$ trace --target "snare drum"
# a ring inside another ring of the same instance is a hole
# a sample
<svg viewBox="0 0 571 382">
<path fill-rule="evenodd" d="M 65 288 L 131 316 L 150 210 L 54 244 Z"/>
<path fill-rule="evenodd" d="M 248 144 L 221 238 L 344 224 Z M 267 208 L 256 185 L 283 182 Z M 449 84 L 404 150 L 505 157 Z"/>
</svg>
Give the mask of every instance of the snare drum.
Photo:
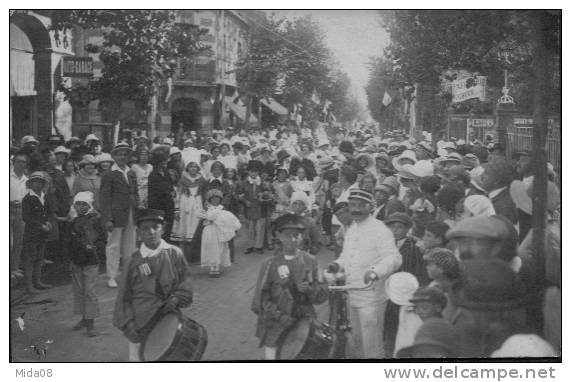
<svg viewBox="0 0 571 382">
<path fill-rule="evenodd" d="M 201 359 L 208 342 L 206 329 L 198 323 L 182 314 L 169 313 L 163 316 L 155 323 L 143 342 L 140 349 L 140 357 L 143 362 L 176 362 L 197 361 Z"/>
<path fill-rule="evenodd" d="M 311 318 L 302 318 L 288 331 L 284 340 L 278 352 L 278 359 L 289 360 L 298 359 L 296 360 L 309 359 L 328 359 L 333 358 L 334 353 L 335 333 L 334 329 L 328 325 Z"/>
</svg>

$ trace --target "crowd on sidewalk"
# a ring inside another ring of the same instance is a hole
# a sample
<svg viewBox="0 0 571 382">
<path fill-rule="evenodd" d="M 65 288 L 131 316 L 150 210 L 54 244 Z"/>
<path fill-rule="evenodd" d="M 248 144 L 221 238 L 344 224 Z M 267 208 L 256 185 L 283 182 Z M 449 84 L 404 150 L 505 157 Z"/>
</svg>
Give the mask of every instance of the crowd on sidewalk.
<svg viewBox="0 0 571 382">
<path fill-rule="evenodd" d="M 147 211 L 161 211 L 162 240 L 177 249 L 187 263 L 203 266 L 212 278 L 222 277 L 236 259 L 234 237 L 243 224 L 247 228 L 248 242 L 245 254 L 255 256 L 270 250 L 282 255 L 286 239 L 292 256 L 297 249 L 311 260 L 324 246 L 336 253 L 336 260 L 324 274 L 329 281 L 341 278 L 356 284 L 374 280 L 378 286 L 371 291 L 348 293 L 359 358 L 558 356 L 561 350 L 561 286 L 560 197 L 556 174 L 549 163 L 546 169 L 549 178 L 544 253 L 538 254 L 533 250 L 532 203 L 533 194 L 532 153 L 523 150 L 508 158 L 498 143 L 449 139 L 432 142 L 428 134 L 420 141 L 400 131 L 385 131 L 365 123 L 352 131 L 316 123 L 313 128 L 281 125 L 255 130 L 235 129 L 215 130 L 211 136 L 198 136 L 193 130 L 151 140 L 144 134 L 131 134 L 106 153 L 100 138 L 91 133 L 83 140 L 73 136 L 67 143 L 57 134 L 40 143 L 34 136 L 25 136 L 10 155 L 10 277 L 21 281 L 29 294 L 50 287 L 41 279 L 47 250 L 71 261 L 75 313 L 82 319 L 73 329 L 87 328 L 87 335 L 95 335 L 93 322 L 99 313 L 94 284 L 104 265 L 108 287 L 117 288 L 120 274 L 135 252 L 145 257 L 135 225 Z M 285 216 L 293 219 L 301 240 L 275 226 Z M 293 314 L 267 319 L 286 331 L 299 317 Z M 261 342 L 273 358 L 280 339 L 278 335 L 270 341 L 264 337 Z M 310 300 L 323 302 L 326 287 Z M 310 283 L 321 283 L 316 272 Z M 263 307 L 257 310 L 264 325 Z M 292 258 L 283 257 L 286 268 Z"/>
</svg>

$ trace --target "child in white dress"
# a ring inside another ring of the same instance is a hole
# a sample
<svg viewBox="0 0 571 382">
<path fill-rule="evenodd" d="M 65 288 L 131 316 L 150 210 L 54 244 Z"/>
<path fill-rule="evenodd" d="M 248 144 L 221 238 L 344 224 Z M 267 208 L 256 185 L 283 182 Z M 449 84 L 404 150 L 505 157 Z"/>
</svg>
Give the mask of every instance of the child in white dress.
<svg viewBox="0 0 571 382">
<path fill-rule="evenodd" d="M 202 212 L 200 215 L 204 220 L 204 228 L 202 233 L 201 254 L 201 266 L 210 268 L 210 277 L 220 277 L 220 266 L 229 267 L 231 264 L 229 247 L 228 242 L 234 237 L 236 233 L 241 227 L 239 220 L 230 211 L 225 211 L 221 203 L 223 196 L 221 191 L 217 189 L 212 189 L 206 194 L 207 204 L 207 210 Z"/>
</svg>

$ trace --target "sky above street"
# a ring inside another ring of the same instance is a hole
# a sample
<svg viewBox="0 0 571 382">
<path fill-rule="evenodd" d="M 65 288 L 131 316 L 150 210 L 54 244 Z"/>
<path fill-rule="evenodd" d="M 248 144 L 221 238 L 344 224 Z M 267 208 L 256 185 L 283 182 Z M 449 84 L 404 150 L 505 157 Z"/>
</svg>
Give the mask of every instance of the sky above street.
<svg viewBox="0 0 571 382">
<path fill-rule="evenodd" d="M 368 80 L 368 72 L 367 63 L 372 56 L 380 56 L 389 39 L 387 33 L 381 28 L 377 11 L 373 10 L 282 10 L 280 11 L 269 11 L 292 19 L 303 16 L 308 14 L 321 25 L 326 35 L 326 42 L 339 61 L 342 68 L 350 77 L 353 87 L 353 91 L 365 109 L 367 108 L 366 96 L 364 88 Z"/>
</svg>

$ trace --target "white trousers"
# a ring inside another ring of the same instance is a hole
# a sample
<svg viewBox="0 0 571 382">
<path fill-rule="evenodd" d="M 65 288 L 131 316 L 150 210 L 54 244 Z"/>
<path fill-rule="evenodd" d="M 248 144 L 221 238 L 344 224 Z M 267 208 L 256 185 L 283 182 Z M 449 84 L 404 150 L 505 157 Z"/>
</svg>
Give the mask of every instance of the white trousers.
<svg viewBox="0 0 571 382">
<path fill-rule="evenodd" d="M 357 358 L 368 358 L 381 359 L 385 357 L 383 333 L 384 325 L 384 316 L 387 304 L 387 300 L 380 302 L 369 302 L 366 306 L 350 308 L 350 317 L 353 331 L 354 351 L 353 355 Z"/>
<path fill-rule="evenodd" d="M 132 211 L 129 211 L 128 218 L 128 222 L 126 227 L 117 227 L 108 233 L 108 239 L 106 247 L 106 262 L 107 274 L 109 279 L 116 280 L 118 275 L 121 259 L 123 259 L 123 264 L 126 264 L 136 249 L 136 228 L 133 220 Z"/>
</svg>

